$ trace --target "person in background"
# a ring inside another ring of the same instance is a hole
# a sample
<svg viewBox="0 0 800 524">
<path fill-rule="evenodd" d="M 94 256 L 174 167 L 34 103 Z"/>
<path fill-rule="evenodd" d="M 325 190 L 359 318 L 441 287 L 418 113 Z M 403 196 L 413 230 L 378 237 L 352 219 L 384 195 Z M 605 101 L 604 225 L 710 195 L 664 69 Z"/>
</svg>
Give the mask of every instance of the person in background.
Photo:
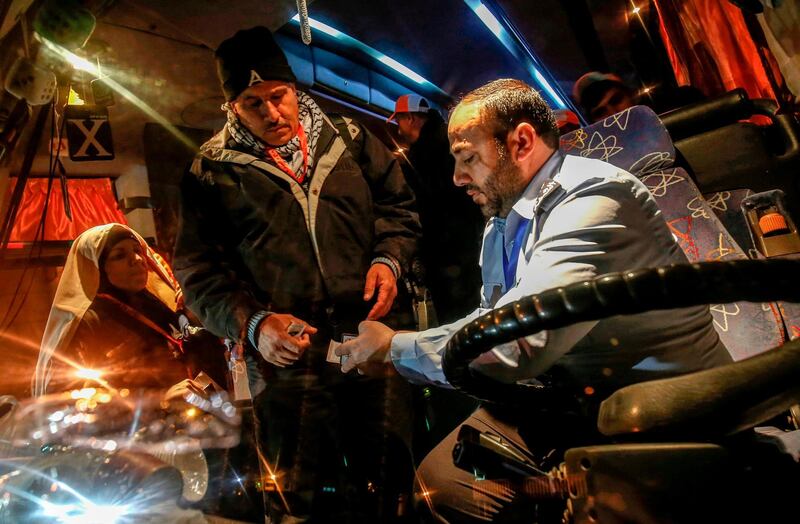
<svg viewBox="0 0 800 524">
<path fill-rule="evenodd" d="M 628 86 L 618 75 L 592 71 L 582 76 L 574 83 L 572 97 L 581 108 L 591 124 L 638 104 L 649 106 L 658 114 L 706 100 L 705 95 L 697 88 L 690 86 L 673 87 L 665 84 L 643 89 L 640 93 Z"/>
<path fill-rule="evenodd" d="M 416 195 L 422 231 L 420 246 L 420 258 L 424 267 L 425 283 L 431 293 L 438 321 L 448 323 L 466 314 L 480 291 L 479 250 L 485 220 L 469 197 L 452 184 L 454 160 L 449 150 L 446 125 L 440 114 L 425 98 L 415 94 L 405 94 L 397 99 L 394 112 L 386 122 L 396 122 L 399 136 L 408 146 L 406 153 L 406 178 Z"/>
<path fill-rule="evenodd" d="M 583 110 L 590 123 L 596 122 L 630 107 L 636 105 L 638 97 L 634 90 L 625 84 L 620 77 L 614 74 L 608 74 L 592 71 L 581 76 L 574 84 L 572 94 L 575 101 Z"/>
<path fill-rule="evenodd" d="M 416 195 L 422 230 L 419 252 L 423 282 L 430 292 L 436 314 L 436 324 L 432 323 L 425 327 L 449 323 L 461 318 L 471 310 L 480 293 L 481 278 L 479 262 L 480 247 L 485 221 L 478 208 L 467 195 L 453 184 L 455 160 L 450 153 L 446 124 L 440 114 L 425 98 L 415 94 L 405 94 L 397 99 L 394 112 L 387 121 L 397 123 L 397 133 L 407 147 L 403 167 L 406 179 Z M 458 392 L 426 388 L 421 402 L 425 407 L 425 429 L 415 441 L 420 453 L 425 452 L 442 439 L 476 407 L 474 400 Z"/>
<path fill-rule="evenodd" d="M 107 224 L 88 229 L 75 240 L 68 254 L 52 305 L 42 342 L 32 391 L 37 396 L 81 386 L 87 378 L 86 369 L 100 372 L 102 380 L 117 389 L 127 388 L 166 389 L 178 384 L 169 395 L 178 396 L 192 387 L 191 379 L 204 369 L 218 381 L 224 379 L 224 360 L 221 344 L 204 352 L 199 344 L 194 344 L 190 353 L 186 346 L 188 318 L 181 318 L 183 311 L 181 291 L 168 266 L 135 231 L 122 224 Z"/>
<path fill-rule="evenodd" d="M 409 300 L 397 300 L 398 282 L 416 251 L 420 228 L 412 194 L 394 157 L 380 141 L 358 122 L 323 113 L 315 101 L 295 85 L 296 79 L 286 57 L 266 27 L 241 30 L 220 44 L 215 54 L 227 115 L 225 128 L 202 146 L 182 184 L 180 217 L 175 252 L 175 268 L 190 307 L 213 333 L 247 345 L 254 408 L 261 424 L 266 460 L 276 472 L 269 517 L 274 522 L 325 521 L 372 522 L 387 521 L 398 506 L 387 483 L 399 482 L 399 475 L 386 475 L 386 468 L 403 454 L 388 450 L 409 415 L 410 388 L 396 377 L 369 378 L 355 373 L 345 376 L 328 359 L 334 347 L 364 319 L 385 319 L 398 328 L 414 324 Z"/>
</svg>

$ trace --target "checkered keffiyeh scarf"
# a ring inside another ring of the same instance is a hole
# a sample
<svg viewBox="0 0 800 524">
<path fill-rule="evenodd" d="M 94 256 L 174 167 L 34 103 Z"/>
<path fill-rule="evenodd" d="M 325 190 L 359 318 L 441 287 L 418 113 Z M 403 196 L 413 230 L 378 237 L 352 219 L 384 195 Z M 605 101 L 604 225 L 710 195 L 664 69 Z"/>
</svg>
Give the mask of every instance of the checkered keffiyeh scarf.
<svg viewBox="0 0 800 524">
<path fill-rule="evenodd" d="M 266 160 L 273 163 L 266 151 L 270 147 L 250 132 L 240 121 L 233 110 L 230 103 L 226 103 L 221 107 L 227 114 L 227 122 L 226 127 L 230 136 L 228 146 Z M 314 155 L 323 124 L 323 118 L 322 111 L 313 99 L 303 92 L 298 90 L 297 95 L 299 107 L 299 120 L 307 136 L 308 148 L 309 166 L 313 165 Z M 294 136 L 288 143 L 274 149 L 289 165 L 296 172 L 303 168 L 303 157 L 298 136 Z M 310 172 L 303 183 L 307 184 L 310 179 Z"/>
</svg>

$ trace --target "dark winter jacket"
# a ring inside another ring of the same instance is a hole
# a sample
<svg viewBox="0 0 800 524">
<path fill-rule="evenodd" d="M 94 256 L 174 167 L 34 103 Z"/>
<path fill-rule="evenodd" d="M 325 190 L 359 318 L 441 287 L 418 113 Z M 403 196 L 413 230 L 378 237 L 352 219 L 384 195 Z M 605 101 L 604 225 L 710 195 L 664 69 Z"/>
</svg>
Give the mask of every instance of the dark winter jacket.
<svg viewBox="0 0 800 524">
<path fill-rule="evenodd" d="M 167 388 L 180 381 L 194 376 L 181 355 L 179 347 L 157 332 L 124 311 L 116 302 L 98 296 L 83 316 L 72 339 L 59 353 L 74 363 L 86 368 L 104 370 L 103 378 L 117 388 Z M 121 300 L 157 325 L 169 335 L 179 326 L 178 316 L 145 291 L 135 297 Z M 72 366 L 56 357 L 53 361 L 53 377 L 49 386 L 49 391 L 60 391 L 76 385 Z"/>
<path fill-rule="evenodd" d="M 186 302 L 208 329 L 217 335 L 244 340 L 248 318 L 260 310 L 292 314 L 312 323 L 320 311 L 333 303 L 337 311 L 356 312 L 363 319 L 366 314 L 363 291 L 369 265 L 376 256 L 389 255 L 406 268 L 415 251 L 420 229 L 413 196 L 394 157 L 378 139 L 354 121 L 347 122 L 352 139 L 362 153 L 356 160 L 327 117 L 316 148 L 311 182 L 307 194 L 295 180 L 264 159 L 226 148 L 229 137 L 224 129 L 202 147 L 182 185 L 180 221 L 173 267 L 184 291 Z"/>
</svg>

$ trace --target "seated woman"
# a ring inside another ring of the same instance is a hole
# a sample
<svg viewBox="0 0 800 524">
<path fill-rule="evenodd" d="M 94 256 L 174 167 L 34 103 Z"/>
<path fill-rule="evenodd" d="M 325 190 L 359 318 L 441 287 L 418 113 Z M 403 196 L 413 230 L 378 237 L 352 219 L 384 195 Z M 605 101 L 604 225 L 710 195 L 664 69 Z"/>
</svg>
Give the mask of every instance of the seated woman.
<svg viewBox="0 0 800 524">
<path fill-rule="evenodd" d="M 115 388 L 167 388 L 185 380 L 171 391 L 175 394 L 194 386 L 189 379 L 196 376 L 201 366 L 216 370 L 217 378 L 224 361 L 221 345 L 217 343 L 212 351 L 197 351 L 198 344 L 193 345 L 195 351 L 186 351 L 183 334 L 188 321 L 180 319 L 183 306 L 180 288 L 166 264 L 135 231 L 121 224 L 107 224 L 89 229 L 77 238 L 70 249 L 56 293 L 42 342 L 34 380 L 34 396 L 81 386 L 84 379 L 94 375 L 85 369 L 101 371 L 103 380 Z"/>
</svg>

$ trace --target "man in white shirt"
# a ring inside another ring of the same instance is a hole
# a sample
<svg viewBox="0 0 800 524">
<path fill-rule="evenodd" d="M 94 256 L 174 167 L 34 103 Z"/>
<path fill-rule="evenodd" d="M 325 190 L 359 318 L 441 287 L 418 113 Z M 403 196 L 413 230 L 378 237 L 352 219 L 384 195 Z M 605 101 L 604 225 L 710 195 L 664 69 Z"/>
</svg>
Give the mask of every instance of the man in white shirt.
<svg viewBox="0 0 800 524">
<path fill-rule="evenodd" d="M 418 333 L 397 333 L 378 322 L 362 322 L 359 337 L 341 346 L 336 353 L 349 356 L 342 365 L 342 372 L 380 373 L 393 368 L 412 382 L 448 386 L 440 363 L 447 342 L 460 328 L 487 311 L 535 293 L 617 271 L 687 262 L 646 187 L 631 174 L 602 161 L 564 155 L 558 151 L 558 132 L 552 111 L 531 87 L 518 80 L 496 80 L 466 95 L 452 113 L 449 123 L 450 150 L 456 159 L 454 183 L 465 188 L 488 220 L 481 254 L 483 286 L 481 306 L 461 321 Z M 584 322 L 539 334 L 494 348 L 473 363 L 474 369 L 506 383 L 532 379 L 546 375 L 581 395 L 598 397 L 628 384 L 701 370 L 732 361 L 716 333 L 707 307 L 693 307 Z M 522 506 L 509 488 L 488 489 L 487 481 L 476 485 L 471 475 L 454 467 L 450 458 L 458 428 L 427 456 L 418 470 L 421 493 L 442 522 L 515 521 Z M 480 408 L 465 422 L 479 429 L 491 431 L 530 451 L 531 440 L 522 435 L 533 411 L 521 420 L 516 415 Z M 566 444 L 564 429 L 538 424 L 535 446 L 558 447 Z"/>
</svg>

